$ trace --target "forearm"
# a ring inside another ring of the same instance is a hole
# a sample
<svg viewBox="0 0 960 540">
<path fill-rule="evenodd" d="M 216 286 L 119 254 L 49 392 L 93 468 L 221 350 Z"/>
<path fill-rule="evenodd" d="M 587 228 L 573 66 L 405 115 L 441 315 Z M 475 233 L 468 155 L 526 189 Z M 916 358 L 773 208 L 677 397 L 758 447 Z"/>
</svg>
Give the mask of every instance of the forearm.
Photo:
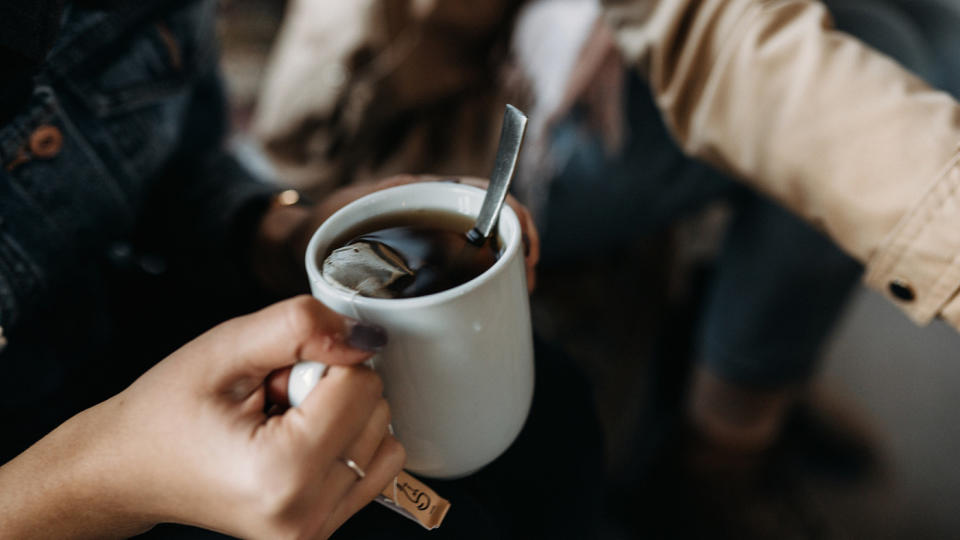
<svg viewBox="0 0 960 540">
<path fill-rule="evenodd" d="M 823 5 L 807 1 L 707 0 L 701 1 L 606 1 L 607 15 L 618 31 L 618 40 L 629 61 L 646 75 L 658 104 L 674 136 L 687 152 L 712 162 L 773 197 L 826 232 L 846 251 L 867 264 L 867 283 L 885 293 L 920 324 L 942 314 L 959 326 L 947 304 L 956 292 L 960 279 L 960 218 L 954 210 L 960 201 L 952 186 L 960 182 L 960 169 L 956 162 L 960 137 L 960 106 L 946 94 L 932 89 L 889 59 L 848 36 L 833 30 Z M 908 284 L 915 295 L 911 301 L 894 296 L 889 286 L 896 279 Z"/>
<path fill-rule="evenodd" d="M 92 538 L 127 537 L 148 529 L 151 525 L 134 491 L 126 487 L 136 483 L 131 471 L 124 468 L 120 447 L 105 447 L 100 436 L 106 430 L 115 429 L 108 422 L 110 401 L 81 413 L 67 421 L 0 469 L 0 538 Z"/>
<path fill-rule="evenodd" d="M 151 192 L 138 227 L 138 241 L 145 250 L 165 256 L 172 268 L 200 287 L 219 294 L 256 293 L 260 287 L 250 266 L 251 251 L 258 225 L 278 188 L 255 181 L 234 157 L 219 149 L 212 149 L 209 153 L 194 160 L 177 162 Z"/>
<path fill-rule="evenodd" d="M 146 252 L 163 255 L 173 271 L 206 292 L 228 297 L 259 295 L 262 287 L 250 267 L 251 247 L 260 220 L 267 209 L 271 197 L 280 188 L 260 181 L 228 149 L 227 141 L 230 131 L 222 79 L 217 72 L 211 71 L 195 84 L 180 137 L 180 148 L 169 160 L 163 172 L 152 181 L 143 206 L 138 213 L 138 242 Z"/>
</svg>

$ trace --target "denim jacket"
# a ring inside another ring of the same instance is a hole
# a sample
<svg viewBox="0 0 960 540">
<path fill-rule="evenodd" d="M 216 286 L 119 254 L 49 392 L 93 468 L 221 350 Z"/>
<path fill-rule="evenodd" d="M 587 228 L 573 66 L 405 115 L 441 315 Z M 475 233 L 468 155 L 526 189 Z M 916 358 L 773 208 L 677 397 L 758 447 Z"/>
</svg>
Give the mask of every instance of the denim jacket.
<svg viewBox="0 0 960 540">
<path fill-rule="evenodd" d="M 94 394 L 81 388 L 97 380 L 97 375 L 115 368 L 106 360 L 117 339 L 111 296 L 117 281 L 136 273 L 157 274 L 177 266 L 201 287 L 240 290 L 255 286 L 241 265 L 244 242 L 274 189 L 253 179 L 223 148 L 227 114 L 217 67 L 218 56 L 214 27 L 216 1 L 141 0 L 117 11 L 96 11 L 68 4 L 57 41 L 37 77 L 29 106 L 0 128 L 0 322 L 6 347 L 0 354 L 0 418 L 8 440 L 0 455 L 0 463 L 91 401 Z"/>
</svg>

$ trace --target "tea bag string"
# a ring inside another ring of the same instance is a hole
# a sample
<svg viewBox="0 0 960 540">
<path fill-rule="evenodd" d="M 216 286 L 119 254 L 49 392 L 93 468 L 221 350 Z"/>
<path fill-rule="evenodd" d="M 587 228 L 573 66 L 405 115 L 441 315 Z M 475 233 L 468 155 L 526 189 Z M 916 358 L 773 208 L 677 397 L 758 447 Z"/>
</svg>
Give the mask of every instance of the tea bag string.
<svg viewBox="0 0 960 540">
<path fill-rule="evenodd" d="M 358 290 L 354 289 L 350 289 L 350 293 L 349 297 L 348 304 L 350 308 L 350 312 L 349 316 L 353 318 L 358 321 L 364 321 L 364 319 L 360 312 L 356 303 L 356 298 L 361 295 Z"/>
</svg>

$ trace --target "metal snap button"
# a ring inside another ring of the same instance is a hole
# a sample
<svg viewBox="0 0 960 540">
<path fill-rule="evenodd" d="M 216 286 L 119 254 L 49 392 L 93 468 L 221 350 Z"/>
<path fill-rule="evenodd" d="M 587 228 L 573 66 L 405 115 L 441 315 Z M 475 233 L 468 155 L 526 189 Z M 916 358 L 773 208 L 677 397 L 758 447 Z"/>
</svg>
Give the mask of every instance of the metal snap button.
<svg viewBox="0 0 960 540">
<path fill-rule="evenodd" d="M 903 301 L 911 301 L 915 299 L 915 294 L 913 288 L 907 281 L 897 278 L 890 282 L 888 287 L 891 294 L 895 297 Z"/>
<path fill-rule="evenodd" d="M 38 158 L 45 159 L 49 159 L 54 157 L 60 152 L 63 142 L 63 136 L 61 132 L 57 127 L 50 125 L 43 125 L 36 128 L 29 138 L 29 148 L 32 155 Z"/>
</svg>

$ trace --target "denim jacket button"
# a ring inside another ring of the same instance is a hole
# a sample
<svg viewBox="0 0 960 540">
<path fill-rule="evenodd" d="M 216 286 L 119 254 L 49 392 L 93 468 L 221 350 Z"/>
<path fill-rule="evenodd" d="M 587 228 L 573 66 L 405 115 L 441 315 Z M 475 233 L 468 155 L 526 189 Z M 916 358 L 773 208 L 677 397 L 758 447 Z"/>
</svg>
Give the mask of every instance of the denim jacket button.
<svg viewBox="0 0 960 540">
<path fill-rule="evenodd" d="M 60 152 L 63 142 L 63 136 L 61 132 L 57 127 L 49 125 L 42 125 L 35 129 L 29 139 L 29 147 L 31 152 L 35 157 L 43 159 L 49 159 L 54 157 Z"/>
</svg>

